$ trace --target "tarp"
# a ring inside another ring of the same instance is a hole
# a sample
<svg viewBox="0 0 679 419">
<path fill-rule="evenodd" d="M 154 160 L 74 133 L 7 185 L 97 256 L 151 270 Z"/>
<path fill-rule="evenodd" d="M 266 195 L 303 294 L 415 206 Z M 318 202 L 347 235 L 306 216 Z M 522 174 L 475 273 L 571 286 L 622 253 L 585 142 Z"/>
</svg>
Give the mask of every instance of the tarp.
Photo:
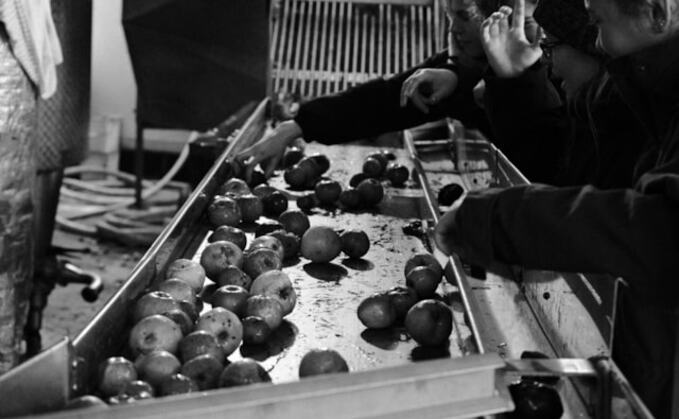
<svg viewBox="0 0 679 419">
<path fill-rule="evenodd" d="M 138 121 L 146 128 L 171 128 L 203 130 L 213 127 L 251 100 L 261 100 L 266 96 L 269 77 L 269 0 L 125 0 L 123 7 L 123 24 L 138 90 L 137 107 Z"/>
</svg>

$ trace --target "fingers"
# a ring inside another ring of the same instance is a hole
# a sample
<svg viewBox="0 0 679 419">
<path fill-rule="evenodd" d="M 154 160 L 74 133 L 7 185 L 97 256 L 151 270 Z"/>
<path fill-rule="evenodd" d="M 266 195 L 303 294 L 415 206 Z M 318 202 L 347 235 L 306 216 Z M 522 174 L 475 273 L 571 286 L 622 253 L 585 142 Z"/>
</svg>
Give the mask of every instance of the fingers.
<svg viewBox="0 0 679 419">
<path fill-rule="evenodd" d="M 412 75 L 402 84 L 400 100 L 400 106 L 405 107 L 413 90 L 414 90 L 414 85 L 416 84 L 415 80 L 417 76 L 418 72 L 417 72 Z"/>
<path fill-rule="evenodd" d="M 494 12 L 491 16 L 492 21 L 490 27 L 490 35 L 491 37 L 496 38 L 500 33 L 499 21 L 502 15 L 502 14 L 498 12 Z"/>
<path fill-rule="evenodd" d="M 531 42 L 534 47 L 540 47 L 540 43 L 541 41 L 544 37 L 545 36 L 544 31 L 541 26 L 537 26 L 535 38 Z"/>
<path fill-rule="evenodd" d="M 484 46 L 487 47 L 491 40 L 490 32 L 490 28 L 492 21 L 490 17 L 486 19 L 482 22 L 481 29 L 481 36 Z"/>
<path fill-rule="evenodd" d="M 525 0 L 515 0 L 513 12 L 512 28 L 516 30 L 522 30 L 524 26 L 525 20 Z"/>
<path fill-rule="evenodd" d="M 274 171 L 277 167 L 281 157 L 280 155 L 276 155 L 271 158 L 269 163 L 265 169 L 264 173 L 266 178 L 268 179 L 272 175 Z"/>
<path fill-rule="evenodd" d="M 508 18 L 509 14 L 506 14 L 502 13 L 502 15 L 499 19 L 498 23 L 499 29 L 500 34 L 504 34 L 508 32 L 509 26 L 509 20 Z"/>
</svg>

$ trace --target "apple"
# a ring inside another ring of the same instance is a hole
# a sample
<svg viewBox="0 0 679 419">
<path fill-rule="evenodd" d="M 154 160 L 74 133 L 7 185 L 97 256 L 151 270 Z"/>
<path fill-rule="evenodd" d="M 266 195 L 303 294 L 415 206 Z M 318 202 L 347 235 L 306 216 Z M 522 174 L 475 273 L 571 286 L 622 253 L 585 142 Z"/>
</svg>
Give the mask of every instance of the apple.
<svg viewBox="0 0 679 419">
<path fill-rule="evenodd" d="M 349 183 L 350 187 L 356 188 L 362 181 L 367 179 L 369 178 L 366 174 L 361 172 L 361 173 L 354 174 L 351 178 Z"/>
<path fill-rule="evenodd" d="M 132 329 L 129 336 L 129 345 L 134 356 L 151 352 L 155 350 L 165 350 L 174 354 L 177 351 L 178 345 L 183 336 L 179 325 L 163 315 L 151 315 L 140 320 Z"/>
<path fill-rule="evenodd" d="M 198 389 L 202 391 L 216 388 L 218 382 L 219 376 L 223 369 L 223 364 L 209 354 L 204 354 L 193 358 L 185 363 L 180 370 L 182 374 L 193 380 L 197 385 Z"/>
<path fill-rule="evenodd" d="M 322 174 L 328 171 L 330 167 L 330 161 L 327 156 L 319 153 L 315 153 L 307 157 L 310 159 L 318 166 L 319 170 L 319 174 Z"/>
<path fill-rule="evenodd" d="M 337 182 L 333 180 L 322 180 L 316 184 L 315 189 L 315 193 L 321 205 L 334 205 L 339 198 L 342 191 L 341 185 Z"/>
<path fill-rule="evenodd" d="M 268 235 L 273 237 L 277 239 L 282 243 L 284 251 L 284 256 L 283 260 L 291 259 L 297 256 L 299 252 L 300 244 L 300 238 L 294 234 L 281 229 L 268 234 Z"/>
<path fill-rule="evenodd" d="M 262 184 L 265 184 L 267 180 L 265 174 L 260 170 L 254 170 L 251 175 L 248 185 L 251 189 Z"/>
<path fill-rule="evenodd" d="M 242 320 L 243 328 L 243 341 L 247 344 L 260 344 L 265 342 L 271 333 L 271 329 L 263 318 L 256 316 L 247 316 Z"/>
<path fill-rule="evenodd" d="M 190 284 L 183 280 L 175 278 L 169 278 L 157 285 L 158 291 L 164 292 L 168 294 L 177 301 L 186 300 L 195 305 L 196 298 L 196 294 L 193 288 Z"/>
<path fill-rule="evenodd" d="M 100 407 L 107 407 L 108 405 L 102 400 L 98 397 L 93 395 L 88 394 L 69 400 L 64 408 L 66 410 L 70 410 L 91 407 L 97 406 Z"/>
<path fill-rule="evenodd" d="M 397 314 L 395 308 L 392 303 L 390 298 L 386 294 L 378 293 L 370 296 L 363 300 L 359 305 L 357 312 L 360 321 L 369 329 L 378 329 L 390 327 L 394 324 L 397 318 Z"/>
<path fill-rule="evenodd" d="M 359 192 L 354 188 L 350 188 L 345 190 L 340 194 L 339 201 L 345 208 L 350 210 L 360 208 L 361 204 L 361 197 Z"/>
<path fill-rule="evenodd" d="M 271 233 L 271 232 L 283 229 L 282 223 L 274 222 L 268 222 L 264 223 L 259 223 L 255 230 L 255 237 L 259 237 Z"/>
<path fill-rule="evenodd" d="M 211 300 L 212 307 L 222 307 L 232 312 L 240 317 L 244 310 L 246 301 L 250 295 L 248 291 L 241 286 L 235 285 L 225 285 L 217 289 L 213 294 Z"/>
<path fill-rule="evenodd" d="M 438 201 L 440 205 L 449 206 L 451 205 L 461 197 L 464 192 L 464 190 L 462 186 L 456 183 L 451 183 L 446 185 L 439 191 L 438 196 Z"/>
<path fill-rule="evenodd" d="M 260 216 L 264 213 L 264 209 L 262 201 L 260 198 L 252 194 L 244 194 L 236 198 L 236 201 L 240 209 L 243 223 L 252 223 L 259 219 Z"/>
<path fill-rule="evenodd" d="M 218 241 L 226 241 L 231 242 L 237 245 L 241 250 L 245 249 L 247 242 L 247 238 L 245 233 L 241 229 L 231 226 L 223 225 L 216 228 L 212 234 L 208 237 L 208 242 L 211 243 Z"/>
<path fill-rule="evenodd" d="M 381 184 L 378 180 L 374 179 L 367 179 L 360 182 L 356 188 L 360 195 L 363 203 L 367 207 L 375 206 L 380 203 L 384 196 L 384 190 Z"/>
<path fill-rule="evenodd" d="M 283 317 L 292 312 L 296 304 L 297 296 L 290 279 L 287 274 L 279 270 L 272 270 L 264 273 L 255 279 L 250 290 L 252 295 L 263 295 L 273 297 L 281 304 Z"/>
<path fill-rule="evenodd" d="M 282 225 L 285 230 L 294 234 L 301 237 L 310 227 L 310 223 L 307 215 L 300 210 L 289 210 L 282 213 L 279 217 L 279 221 Z"/>
<path fill-rule="evenodd" d="M 246 301 L 245 315 L 243 317 L 254 316 L 263 318 L 272 331 L 279 327 L 282 322 L 283 316 L 283 307 L 277 298 L 265 295 L 253 295 Z"/>
<path fill-rule="evenodd" d="M 563 405 L 558 392 L 553 387 L 530 380 L 523 380 L 518 383 L 515 383 L 508 386 L 509 391 L 515 406 L 514 412 L 507 412 L 507 417 L 513 419 L 557 419 L 561 418 L 564 412 Z"/>
<path fill-rule="evenodd" d="M 214 280 L 219 287 L 227 285 L 236 285 L 244 288 L 249 291 L 252 281 L 251 277 L 244 272 L 239 268 L 232 265 L 224 269 Z"/>
<path fill-rule="evenodd" d="M 296 167 L 297 167 L 304 172 L 307 180 L 307 183 L 312 180 L 318 179 L 323 173 L 322 168 L 317 164 L 315 160 L 309 157 L 305 157 L 297 163 Z"/>
<path fill-rule="evenodd" d="M 391 182 L 392 186 L 399 187 L 403 186 L 409 177 L 409 172 L 408 168 L 400 164 L 394 163 L 390 163 L 387 167 L 386 171 L 386 175 L 387 179 Z"/>
<path fill-rule="evenodd" d="M 218 241 L 207 245 L 201 253 L 200 262 L 204 268 L 207 275 L 210 279 L 216 278 L 227 267 L 232 265 L 240 268 L 243 264 L 243 251 L 236 245 L 227 241 Z"/>
<path fill-rule="evenodd" d="M 331 261 L 339 255 L 342 249 L 342 243 L 338 234 L 331 228 L 323 226 L 316 226 L 308 229 L 302 237 L 300 249 L 303 256 L 313 262 L 319 263 L 323 263 Z"/>
<path fill-rule="evenodd" d="M 363 173 L 369 178 L 379 178 L 382 174 L 384 170 L 384 165 L 377 159 L 373 157 L 367 157 L 364 162 L 362 168 Z"/>
<path fill-rule="evenodd" d="M 168 266 L 166 273 L 165 278 L 175 278 L 180 279 L 190 284 L 196 293 L 202 289 L 206 276 L 204 268 L 196 261 L 188 259 L 177 259 Z"/>
<path fill-rule="evenodd" d="M 160 387 L 160 392 L 161 396 L 168 396 L 172 395 L 189 393 L 199 391 L 198 385 L 190 378 L 180 373 L 178 373 L 170 376 L 161 382 Z"/>
<path fill-rule="evenodd" d="M 308 193 L 298 197 L 296 201 L 298 208 L 303 211 L 308 211 L 315 207 L 319 204 L 315 193 Z"/>
<path fill-rule="evenodd" d="M 98 388 L 102 395 L 106 397 L 114 396 L 123 392 L 128 383 L 137 379 L 137 372 L 132 362 L 124 357 L 109 357 L 100 365 L 99 372 Z"/>
<path fill-rule="evenodd" d="M 301 150 L 298 148 L 289 148 L 285 153 L 283 157 L 283 167 L 288 168 L 298 163 L 304 156 L 303 150 Z"/>
<path fill-rule="evenodd" d="M 152 291 L 140 297 L 135 304 L 133 310 L 133 322 L 136 323 L 146 317 L 156 314 L 160 314 L 171 311 L 175 309 L 181 309 L 180 303 L 169 294 L 161 291 Z"/>
<path fill-rule="evenodd" d="M 181 359 L 184 363 L 197 356 L 205 354 L 209 354 L 222 363 L 224 362 L 225 358 L 224 352 L 219 344 L 215 335 L 205 330 L 196 330 L 184 337 L 179 343 L 179 354 Z"/>
<path fill-rule="evenodd" d="M 307 352 L 303 357 L 300 363 L 299 370 L 299 377 L 301 378 L 318 375 L 334 373 L 343 373 L 349 371 L 348 365 L 342 356 L 337 351 L 326 348 L 319 349 L 313 349 Z"/>
<path fill-rule="evenodd" d="M 433 298 L 437 288 L 442 278 L 433 270 L 427 266 L 417 266 L 409 271 L 406 277 L 406 285 L 414 289 L 416 292 L 419 299 Z"/>
<path fill-rule="evenodd" d="M 128 383 L 123 393 L 136 400 L 149 399 L 155 397 L 155 392 L 152 386 L 149 382 L 142 380 L 135 380 Z"/>
<path fill-rule="evenodd" d="M 263 212 L 269 216 L 276 217 L 288 209 L 288 199 L 286 195 L 279 191 L 276 191 L 262 199 L 263 205 Z"/>
<path fill-rule="evenodd" d="M 344 232 L 339 236 L 342 244 L 342 250 L 348 257 L 356 259 L 360 258 L 368 252 L 370 245 L 369 239 L 366 233 L 361 230 L 350 230 Z"/>
<path fill-rule="evenodd" d="M 277 252 L 269 248 L 261 247 L 246 253 L 243 266 L 243 270 L 252 278 L 256 278 L 263 273 L 270 270 L 279 269 L 282 267 L 282 262 Z"/>
<path fill-rule="evenodd" d="M 365 158 L 372 158 L 378 160 L 382 166 L 383 170 L 388 165 L 389 161 L 388 157 L 382 151 L 378 151 L 376 152 L 371 153 Z"/>
<path fill-rule="evenodd" d="M 298 165 L 295 165 L 285 170 L 284 174 L 284 178 L 285 182 L 289 185 L 291 189 L 296 190 L 302 190 L 305 188 L 307 181 L 307 175 L 305 170 L 301 169 Z"/>
<path fill-rule="evenodd" d="M 281 242 L 276 238 L 270 235 L 264 235 L 254 239 L 247 251 L 252 251 L 261 248 L 268 248 L 274 250 L 278 256 L 281 261 L 285 258 L 285 250 Z"/>
<path fill-rule="evenodd" d="M 262 383 L 271 382 L 271 378 L 265 369 L 260 364 L 253 360 L 248 358 L 235 361 L 226 367 L 222 372 L 219 378 L 219 387 L 229 387 L 247 385 L 257 383 Z"/>
<path fill-rule="evenodd" d="M 184 310 L 180 309 L 174 309 L 167 312 L 162 313 L 162 315 L 168 318 L 176 323 L 180 328 L 182 335 L 186 335 L 192 331 L 194 326 L 194 322 L 188 314 Z"/>
<path fill-rule="evenodd" d="M 409 309 L 418 302 L 418 296 L 414 289 L 407 287 L 398 286 L 387 291 L 387 294 L 391 300 L 391 302 L 396 311 L 397 320 L 403 321 Z"/>
<path fill-rule="evenodd" d="M 110 406 L 120 406 L 128 404 L 133 403 L 136 401 L 133 397 L 131 397 L 126 394 L 120 394 L 113 396 L 106 399 L 106 403 Z"/>
<path fill-rule="evenodd" d="M 414 268 L 418 266 L 426 266 L 433 270 L 440 279 L 443 275 L 443 270 L 440 264 L 436 258 L 432 254 L 428 253 L 418 253 L 406 261 L 404 272 L 404 277 Z"/>
<path fill-rule="evenodd" d="M 196 330 L 205 330 L 215 335 L 219 344 L 223 351 L 225 356 L 228 356 L 239 346 L 242 339 L 242 325 L 237 315 L 230 311 L 221 307 L 216 307 L 204 313 L 200 316 L 196 326 Z"/>
<path fill-rule="evenodd" d="M 139 355 L 135 362 L 135 366 L 141 378 L 151 384 L 154 388 L 158 388 L 162 381 L 173 374 L 177 373 L 181 367 L 180 361 L 170 352 L 163 350 L 155 350 L 149 353 Z"/>
<path fill-rule="evenodd" d="M 197 320 L 199 312 L 202 311 L 203 304 L 201 299 L 196 299 L 195 304 L 185 300 L 179 301 L 180 309 L 188 315 L 192 323 L 193 323 Z"/>
<path fill-rule="evenodd" d="M 250 193 L 251 191 L 249 187 L 245 181 L 241 179 L 237 178 L 231 178 L 218 188 L 217 195 L 225 195 L 228 193 L 238 196 Z"/>
<path fill-rule="evenodd" d="M 217 195 L 207 209 L 209 221 L 216 227 L 223 225 L 237 226 L 242 221 L 242 215 L 239 207 L 235 200 L 227 196 Z"/>
<path fill-rule="evenodd" d="M 281 192 L 276 188 L 266 184 L 261 184 L 254 188 L 252 191 L 253 194 L 261 199 L 263 199 L 268 196 L 274 192 Z"/>
<path fill-rule="evenodd" d="M 446 344 L 452 331 L 452 314 L 450 309 L 447 305 L 440 301 L 431 299 L 426 299 L 415 304 L 408 312 L 404 322 L 407 333 L 417 342 L 423 346 L 436 346 Z"/>
</svg>

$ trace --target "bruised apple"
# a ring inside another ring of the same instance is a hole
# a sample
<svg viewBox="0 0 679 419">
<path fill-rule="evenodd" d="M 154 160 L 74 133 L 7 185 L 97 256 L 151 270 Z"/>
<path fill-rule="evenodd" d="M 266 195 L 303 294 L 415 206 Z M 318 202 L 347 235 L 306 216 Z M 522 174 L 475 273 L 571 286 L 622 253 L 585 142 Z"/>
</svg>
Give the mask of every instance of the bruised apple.
<svg viewBox="0 0 679 419">
<path fill-rule="evenodd" d="M 210 279 L 216 278 L 220 272 L 232 265 L 240 268 L 243 264 L 243 253 L 239 247 L 231 242 L 223 241 L 217 241 L 206 246 L 201 254 L 200 263 L 204 268 L 207 275 Z"/>
<path fill-rule="evenodd" d="M 392 186 L 399 187 L 403 186 L 408 179 L 410 174 L 408 168 L 402 165 L 395 163 L 390 163 L 387 167 L 386 171 L 386 175 L 387 179 L 391 182 Z"/>
<path fill-rule="evenodd" d="M 237 315 L 230 311 L 221 307 L 216 307 L 209 311 L 202 314 L 199 318 L 196 326 L 196 330 L 205 330 L 215 335 L 216 338 L 225 355 L 228 356 L 240 345 L 242 338 L 242 325 Z"/>
<path fill-rule="evenodd" d="M 275 237 L 268 234 L 255 238 L 248 249 L 248 251 L 252 251 L 259 248 L 268 248 L 274 250 L 278 256 L 280 260 L 283 260 L 285 256 L 285 250 L 281 242 Z"/>
<path fill-rule="evenodd" d="M 219 387 L 229 387 L 247 385 L 251 384 L 271 382 L 271 378 L 265 369 L 260 364 L 253 360 L 248 358 L 244 358 L 233 362 L 224 369 L 221 374 L 219 380 Z"/>
<path fill-rule="evenodd" d="M 418 302 L 418 296 L 414 289 L 407 287 L 398 286 L 389 290 L 387 293 L 396 311 L 397 320 L 403 321 L 409 309 Z"/>
<path fill-rule="evenodd" d="M 404 272 L 404 277 L 414 268 L 418 266 L 426 266 L 433 270 L 440 279 L 443 275 L 443 270 L 440 264 L 436 258 L 432 254 L 428 253 L 419 253 L 408 259 L 405 265 Z"/>
<path fill-rule="evenodd" d="M 303 212 L 299 210 L 289 210 L 282 213 L 279 217 L 279 221 L 285 230 L 294 234 L 301 237 L 309 228 L 310 224 L 308 216 Z"/>
<path fill-rule="evenodd" d="M 262 318 L 267 324 L 272 331 L 279 327 L 282 322 L 283 314 L 283 309 L 278 299 L 264 295 L 253 295 L 246 301 L 245 317 L 253 316 Z"/>
<path fill-rule="evenodd" d="M 323 263 L 331 261 L 339 255 L 342 249 L 342 243 L 337 233 L 331 228 L 323 226 L 316 226 L 308 229 L 302 237 L 300 249 L 303 256 L 313 262 L 319 263 Z"/>
<path fill-rule="evenodd" d="M 238 196 L 247 194 L 251 192 L 250 188 L 244 180 L 237 178 L 232 178 L 227 181 L 218 189 L 217 194 L 220 195 L 233 194 L 234 196 Z"/>
<path fill-rule="evenodd" d="M 243 326 L 243 341 L 247 344 L 261 344 L 265 342 L 271 333 L 271 329 L 263 318 L 256 316 L 247 316 L 242 320 Z"/>
<path fill-rule="evenodd" d="M 245 288 L 237 285 L 226 285 L 216 289 L 211 298 L 212 307 L 222 307 L 232 312 L 240 317 L 243 313 L 246 301 L 250 294 Z"/>
<path fill-rule="evenodd" d="M 337 351 L 326 348 L 320 349 L 313 349 L 307 352 L 303 357 L 300 363 L 299 370 L 299 377 L 301 378 L 310 376 L 334 373 L 348 372 L 349 368 L 345 360 Z"/>
<path fill-rule="evenodd" d="M 427 299 L 419 302 L 410 308 L 406 316 L 404 324 L 407 332 L 418 343 L 423 346 L 436 346 L 446 344 L 452 331 L 452 314 L 450 308 L 444 303 L 440 301 L 431 299 Z"/>
<path fill-rule="evenodd" d="M 168 377 L 180 371 L 181 362 L 170 352 L 162 350 L 156 350 L 149 353 L 139 355 L 135 362 L 135 367 L 139 374 L 140 378 L 152 385 L 153 387 L 158 388 L 162 382 Z"/>
<path fill-rule="evenodd" d="M 135 324 L 130 333 L 129 338 L 129 345 L 132 352 L 135 356 L 151 352 L 155 350 L 164 350 L 172 353 L 176 353 L 179 342 L 183 336 L 179 325 L 167 317 L 158 314 L 149 316 L 144 318 Z"/>
<path fill-rule="evenodd" d="M 384 190 L 381 183 L 375 179 L 366 179 L 359 183 L 356 188 L 362 200 L 364 206 L 369 207 L 375 206 L 381 202 L 384 196 Z"/>
<path fill-rule="evenodd" d="M 168 396 L 172 395 L 189 393 L 199 391 L 199 388 L 195 381 L 188 377 L 180 373 L 176 373 L 164 379 L 160 384 L 160 392 L 161 396 Z"/>
<path fill-rule="evenodd" d="M 223 368 L 222 362 L 220 362 L 211 355 L 209 354 L 204 354 L 193 358 L 185 363 L 181 368 L 180 372 L 193 380 L 201 391 L 216 388 L 220 374 Z"/>
<path fill-rule="evenodd" d="M 100 365 L 99 374 L 98 388 L 102 395 L 106 397 L 114 396 L 123 392 L 127 384 L 137 379 L 137 372 L 132 362 L 124 357 L 110 357 Z"/>
<path fill-rule="evenodd" d="M 189 333 L 193 330 L 193 321 L 189 315 L 185 310 L 179 309 L 175 309 L 161 314 L 167 317 L 181 327 L 180 328 L 182 335 Z"/>
<path fill-rule="evenodd" d="M 158 286 L 158 291 L 164 292 L 168 294 L 176 300 L 180 301 L 184 300 L 188 301 L 194 305 L 196 301 L 196 294 L 192 286 L 186 282 L 182 280 L 175 278 L 171 278 L 161 282 Z"/>
<path fill-rule="evenodd" d="M 280 269 L 282 266 L 282 262 L 277 252 L 267 247 L 261 247 L 246 253 L 243 265 L 243 270 L 252 278 L 256 278 L 263 273 L 271 270 Z"/>
<path fill-rule="evenodd" d="M 124 394 L 136 400 L 149 399 L 155 397 L 155 391 L 151 384 L 146 381 L 142 380 L 136 380 L 129 383 L 124 390 Z"/>
<path fill-rule="evenodd" d="M 225 196 L 217 195 L 207 209 L 209 221 L 215 226 L 227 225 L 232 226 L 236 226 L 242 221 L 242 216 L 240 208 L 235 200 Z"/>
<path fill-rule="evenodd" d="M 350 230 L 342 233 L 340 237 L 342 245 L 342 250 L 348 257 L 357 259 L 362 257 L 368 252 L 370 245 L 369 239 L 366 233 L 361 230 Z"/>
<path fill-rule="evenodd" d="M 283 315 L 284 316 L 292 312 L 296 304 L 297 296 L 290 279 L 287 274 L 279 270 L 272 270 L 264 273 L 257 277 L 253 283 L 250 292 L 253 295 L 261 295 L 273 297 L 281 304 Z"/>
<path fill-rule="evenodd" d="M 204 268 L 196 261 L 188 259 L 177 259 L 170 264 L 167 270 L 165 278 L 177 278 L 189 283 L 196 293 L 202 289 L 206 276 Z"/>
<path fill-rule="evenodd" d="M 265 214 L 272 217 L 276 217 L 288 209 L 288 199 L 286 195 L 279 191 L 275 191 L 262 199 L 263 206 L 263 210 Z"/>
<path fill-rule="evenodd" d="M 342 191 L 342 189 L 339 183 L 333 180 L 322 180 L 316 184 L 315 189 L 315 193 L 321 205 L 334 205 L 339 198 Z"/>
<path fill-rule="evenodd" d="M 252 281 L 251 277 L 239 268 L 232 265 L 224 269 L 214 280 L 218 286 L 233 285 L 239 286 L 249 290 L 251 285 Z"/>
<path fill-rule="evenodd" d="M 212 234 L 208 237 L 208 242 L 211 243 L 218 241 L 226 241 L 231 242 L 237 245 L 241 250 L 245 249 L 247 242 L 247 238 L 245 233 L 241 229 L 231 226 L 223 225 L 216 228 Z"/>
<path fill-rule="evenodd" d="M 281 229 L 268 234 L 268 235 L 276 238 L 282 243 L 284 251 L 284 256 L 283 260 L 291 259 L 297 256 L 300 246 L 300 238 L 294 234 Z"/>
<path fill-rule="evenodd" d="M 382 293 L 378 293 L 370 296 L 363 300 L 359 305 L 357 312 L 359 319 L 367 328 L 374 329 L 380 329 L 389 327 L 393 325 L 397 318 L 397 314 L 389 296 Z"/>
<path fill-rule="evenodd" d="M 181 360 L 185 363 L 191 359 L 204 354 L 209 354 L 222 363 L 225 361 L 225 355 L 214 334 L 204 330 L 197 330 L 185 336 L 179 343 L 179 353 Z"/>
<path fill-rule="evenodd" d="M 236 201 L 240 209 L 243 223 L 253 223 L 264 213 L 264 209 L 262 201 L 260 198 L 252 194 L 244 194 L 236 198 Z"/>
</svg>

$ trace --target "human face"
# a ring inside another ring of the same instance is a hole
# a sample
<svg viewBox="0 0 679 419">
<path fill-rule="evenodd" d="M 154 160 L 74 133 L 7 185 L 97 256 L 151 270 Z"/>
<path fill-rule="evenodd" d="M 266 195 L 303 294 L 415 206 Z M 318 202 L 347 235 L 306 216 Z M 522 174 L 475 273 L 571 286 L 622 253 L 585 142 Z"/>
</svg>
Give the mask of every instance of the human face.
<svg viewBox="0 0 679 419">
<path fill-rule="evenodd" d="M 652 20 L 648 12 L 640 10 L 638 14 L 633 16 L 622 12 L 614 0 L 584 0 L 594 24 L 596 24 L 599 30 L 597 41 L 598 46 L 613 58 L 633 53 L 645 48 L 657 42 L 659 35 L 651 29 Z"/>
<path fill-rule="evenodd" d="M 485 18 L 473 0 L 448 0 L 446 10 L 449 21 L 449 35 L 451 39 L 449 41 L 454 47 L 455 51 L 460 52 L 473 58 L 484 58 L 484 51 L 481 43 L 480 34 L 480 28 L 481 24 Z"/>
</svg>

